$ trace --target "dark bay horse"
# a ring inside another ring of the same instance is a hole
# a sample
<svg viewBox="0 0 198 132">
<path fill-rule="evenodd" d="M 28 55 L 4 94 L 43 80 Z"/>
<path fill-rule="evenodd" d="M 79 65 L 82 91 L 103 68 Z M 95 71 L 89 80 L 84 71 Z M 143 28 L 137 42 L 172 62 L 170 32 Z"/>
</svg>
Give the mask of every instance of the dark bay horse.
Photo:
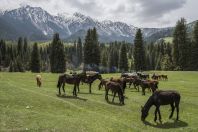
<svg viewBox="0 0 198 132">
<path fill-rule="evenodd" d="M 141 111 L 142 112 L 141 117 L 141 119 L 143 122 L 148 115 L 149 109 L 150 111 L 151 106 L 155 105 L 156 109 L 155 110 L 155 116 L 154 120 L 156 123 L 157 117 L 157 112 L 159 115 L 159 121 L 161 122 L 160 106 L 163 105 L 170 105 L 172 109 L 172 111 L 169 117 L 169 118 L 173 118 L 172 117 L 176 106 L 177 112 L 177 116 L 176 120 L 180 119 L 179 118 L 179 108 L 180 98 L 180 94 L 178 92 L 174 91 L 158 91 L 154 92 L 152 96 L 150 96 L 148 100 L 144 106 Z"/>
<path fill-rule="evenodd" d="M 98 79 L 101 80 L 102 78 L 101 74 L 97 73 L 96 73 L 92 75 L 87 75 L 82 78 L 81 80 L 84 84 L 85 83 L 89 84 L 89 93 L 92 93 L 91 88 L 93 82 Z M 79 89 L 78 90 L 79 92 Z"/>
<path fill-rule="evenodd" d="M 120 83 L 110 81 L 106 83 L 105 90 L 106 91 L 105 96 L 106 101 L 108 101 L 108 94 L 109 90 L 111 90 L 113 94 L 113 97 L 112 102 L 114 102 L 114 99 L 117 93 L 118 93 L 118 97 L 119 97 L 120 104 L 123 104 L 124 106 L 124 97 L 122 88 L 120 84 Z"/>
<path fill-rule="evenodd" d="M 74 85 L 73 92 L 73 96 L 77 96 L 76 89 L 76 87 L 79 88 L 79 86 L 81 79 L 85 77 L 86 75 L 86 73 L 82 73 L 73 75 L 64 74 L 60 75 L 58 80 L 57 87 L 58 89 L 59 87 L 59 95 L 61 95 L 61 90 L 60 92 L 61 85 L 64 93 L 65 95 L 65 88 L 64 90 L 65 84 L 65 83 L 69 84 L 73 84 Z"/>
</svg>

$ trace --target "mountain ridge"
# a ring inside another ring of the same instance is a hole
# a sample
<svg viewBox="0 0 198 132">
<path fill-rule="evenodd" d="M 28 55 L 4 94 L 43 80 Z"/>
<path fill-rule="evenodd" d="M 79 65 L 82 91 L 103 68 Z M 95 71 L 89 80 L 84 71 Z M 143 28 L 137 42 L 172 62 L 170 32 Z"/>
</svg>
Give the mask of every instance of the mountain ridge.
<svg viewBox="0 0 198 132">
<path fill-rule="evenodd" d="M 0 38 L 9 39 L 16 39 L 20 36 L 25 36 L 32 40 L 47 40 L 51 39 L 54 33 L 58 32 L 61 38 L 67 41 L 73 41 L 77 39 L 78 36 L 82 38 L 86 35 L 86 31 L 90 28 L 96 27 L 98 32 L 99 37 L 99 41 L 103 42 L 118 41 L 122 41 L 133 42 L 138 27 L 121 22 L 114 22 L 110 20 L 99 21 L 95 19 L 77 12 L 73 14 L 63 13 L 56 15 L 52 15 L 40 7 L 32 7 L 28 5 L 19 8 L 8 11 L 1 12 L 0 15 L 0 30 Z M 144 36 L 145 40 L 150 40 L 154 41 L 155 39 L 159 39 L 159 37 L 166 37 L 171 36 L 174 27 L 170 27 L 166 28 L 141 28 Z"/>
</svg>

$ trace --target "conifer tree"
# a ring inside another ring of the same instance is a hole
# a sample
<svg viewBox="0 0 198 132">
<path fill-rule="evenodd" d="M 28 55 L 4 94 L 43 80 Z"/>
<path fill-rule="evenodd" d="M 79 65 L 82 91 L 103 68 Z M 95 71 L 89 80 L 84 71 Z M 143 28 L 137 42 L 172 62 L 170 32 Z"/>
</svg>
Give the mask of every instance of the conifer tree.
<svg viewBox="0 0 198 132">
<path fill-rule="evenodd" d="M 37 43 L 34 43 L 33 48 L 33 50 L 31 56 L 31 71 L 37 73 L 39 73 L 41 68 L 40 69 L 41 63 L 40 58 L 40 54 Z"/>
<path fill-rule="evenodd" d="M 191 64 L 193 70 L 198 70 L 198 23 L 197 21 L 194 27 L 193 36 L 192 53 Z"/>
<path fill-rule="evenodd" d="M 83 55 L 82 52 L 83 52 L 82 49 L 82 44 L 80 36 L 78 39 L 77 46 L 77 52 L 78 64 L 79 66 L 82 62 Z"/>
<path fill-rule="evenodd" d="M 175 64 L 176 69 L 186 70 L 185 69 L 187 68 L 188 62 L 188 58 L 189 60 L 188 55 L 189 55 L 188 48 L 189 45 L 188 44 L 187 32 L 186 21 L 184 18 L 180 18 L 182 19 L 177 22 L 173 36 L 173 56 Z"/>
<path fill-rule="evenodd" d="M 19 37 L 18 39 L 17 50 L 18 56 L 22 57 L 23 55 L 23 41 L 22 37 Z"/>
<path fill-rule="evenodd" d="M 127 52 L 126 45 L 124 42 L 121 46 L 121 48 L 119 58 L 119 70 L 123 72 L 126 71 L 128 71 L 128 63 Z"/>
<path fill-rule="evenodd" d="M 98 67 L 100 63 L 100 49 L 98 40 L 98 36 L 97 33 L 96 28 L 92 29 L 89 29 L 87 32 L 87 34 L 85 38 L 84 51 L 84 70 L 86 70 L 89 66 L 91 69 L 92 70 L 98 70 L 99 67 Z"/>
<path fill-rule="evenodd" d="M 50 56 L 50 60 L 51 72 L 54 73 L 64 73 L 66 69 L 65 55 L 64 46 L 59 37 L 59 34 L 57 33 L 55 34 L 54 35 L 53 40 L 50 46 L 51 50 Z"/>
<path fill-rule="evenodd" d="M 135 36 L 134 45 L 134 63 L 135 69 L 136 71 L 140 71 L 145 70 L 145 54 L 143 42 L 142 34 L 140 29 L 138 29 Z"/>
</svg>

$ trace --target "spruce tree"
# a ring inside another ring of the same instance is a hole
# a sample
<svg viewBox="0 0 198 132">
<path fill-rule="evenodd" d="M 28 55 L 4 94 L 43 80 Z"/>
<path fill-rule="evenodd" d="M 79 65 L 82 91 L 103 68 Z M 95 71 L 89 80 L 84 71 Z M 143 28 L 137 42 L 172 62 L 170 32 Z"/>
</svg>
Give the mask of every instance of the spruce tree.
<svg viewBox="0 0 198 132">
<path fill-rule="evenodd" d="M 112 49 L 109 51 L 108 62 L 108 71 L 109 73 L 114 72 L 114 68 L 113 70 L 114 66 L 113 62 L 114 62 L 113 50 Z"/>
<path fill-rule="evenodd" d="M 64 46 L 59 37 L 59 34 L 57 33 L 55 34 L 54 35 L 53 40 L 50 46 L 51 50 L 50 56 L 50 60 L 51 72 L 54 73 L 64 73 L 66 69 L 65 55 Z"/>
<path fill-rule="evenodd" d="M 134 63 L 135 69 L 136 71 L 140 71 L 145 70 L 145 52 L 143 42 L 142 34 L 140 29 L 138 29 L 135 36 L 134 45 Z"/>
<path fill-rule="evenodd" d="M 98 67 L 100 63 L 100 49 L 98 40 L 98 36 L 97 33 L 96 28 L 93 29 L 89 29 L 87 32 L 87 34 L 85 38 L 84 51 L 84 70 L 88 69 L 86 68 L 92 68 L 90 69 L 88 70 L 97 70 L 100 68 Z"/>
<path fill-rule="evenodd" d="M 198 70 L 198 23 L 197 21 L 194 27 L 193 36 L 192 52 L 192 56 L 191 60 L 193 61 L 191 61 L 192 65 L 191 63 L 192 69 L 193 70 Z"/>
<path fill-rule="evenodd" d="M 22 59 L 23 53 L 23 41 L 22 37 L 19 37 L 18 40 L 17 49 L 18 57 L 19 55 Z"/>
<path fill-rule="evenodd" d="M 180 18 L 182 19 L 178 21 L 175 28 L 173 36 L 173 56 L 176 69 L 178 69 L 185 70 L 188 66 L 189 53 L 188 48 L 189 45 L 188 44 L 187 32 L 186 21 L 184 18 Z"/>
<path fill-rule="evenodd" d="M 79 66 L 82 62 L 83 55 L 82 52 L 83 52 L 81 39 L 79 36 L 77 43 L 77 52 L 78 64 Z"/>
<path fill-rule="evenodd" d="M 93 62 L 92 57 L 93 53 L 92 49 L 93 51 L 92 46 L 92 41 L 91 34 L 91 30 L 90 28 L 87 32 L 87 34 L 85 38 L 84 51 L 84 68 L 87 69 L 89 65 L 91 65 Z"/>
<path fill-rule="evenodd" d="M 31 71 L 35 73 L 39 73 L 40 71 L 40 67 L 41 63 L 40 58 L 40 54 L 37 43 L 34 43 L 33 48 L 33 50 L 31 56 Z"/>
<path fill-rule="evenodd" d="M 121 46 L 121 48 L 119 58 L 119 70 L 123 72 L 126 71 L 128 71 L 128 63 L 127 52 L 126 45 L 124 42 Z"/>
<path fill-rule="evenodd" d="M 94 61 L 94 65 L 95 63 L 98 67 L 100 63 L 100 49 L 99 44 L 97 31 L 95 27 L 92 29 L 92 33 L 91 33 L 93 42 L 94 54 L 93 58 L 94 57 L 93 59 Z"/>
</svg>

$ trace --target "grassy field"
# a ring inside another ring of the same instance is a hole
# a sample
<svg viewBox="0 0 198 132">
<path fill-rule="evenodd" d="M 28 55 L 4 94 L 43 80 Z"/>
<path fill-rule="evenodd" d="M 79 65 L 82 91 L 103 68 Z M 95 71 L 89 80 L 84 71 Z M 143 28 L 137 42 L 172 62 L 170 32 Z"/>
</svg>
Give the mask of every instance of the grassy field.
<svg viewBox="0 0 198 132">
<path fill-rule="evenodd" d="M 92 94 L 88 94 L 88 85 L 80 85 L 81 91 L 78 95 L 78 98 L 72 98 L 72 85 L 66 85 L 66 91 L 67 97 L 56 97 L 57 91 L 56 85 L 58 74 L 42 73 L 43 81 L 43 87 L 40 88 L 36 87 L 35 74 L 29 73 L 0 73 L 0 131 L 67 131 L 71 132 L 86 131 L 96 132 L 115 131 L 121 131 L 125 132 L 130 131 L 175 131 L 198 131 L 198 72 L 166 72 L 169 77 L 169 81 L 161 81 L 159 85 L 159 89 L 164 90 L 173 89 L 178 91 L 181 93 L 180 114 L 180 121 L 176 122 L 174 121 L 176 113 L 174 114 L 174 118 L 169 120 L 168 117 L 170 113 L 170 106 L 161 106 L 161 111 L 163 124 L 154 123 L 154 107 L 151 108 L 149 115 L 146 120 L 150 123 L 144 124 L 140 119 L 141 114 L 140 109 L 141 105 L 144 105 L 151 93 L 147 91 L 146 96 L 142 96 L 141 93 L 132 88 L 131 89 L 127 88 L 126 93 L 125 105 L 121 106 L 117 104 L 108 104 L 104 98 L 104 88 L 100 92 L 97 88 L 99 81 L 94 82 Z M 120 76 L 120 74 L 103 74 L 103 78 Z M 116 98 L 114 102 L 118 102 L 118 98 Z"/>
</svg>

